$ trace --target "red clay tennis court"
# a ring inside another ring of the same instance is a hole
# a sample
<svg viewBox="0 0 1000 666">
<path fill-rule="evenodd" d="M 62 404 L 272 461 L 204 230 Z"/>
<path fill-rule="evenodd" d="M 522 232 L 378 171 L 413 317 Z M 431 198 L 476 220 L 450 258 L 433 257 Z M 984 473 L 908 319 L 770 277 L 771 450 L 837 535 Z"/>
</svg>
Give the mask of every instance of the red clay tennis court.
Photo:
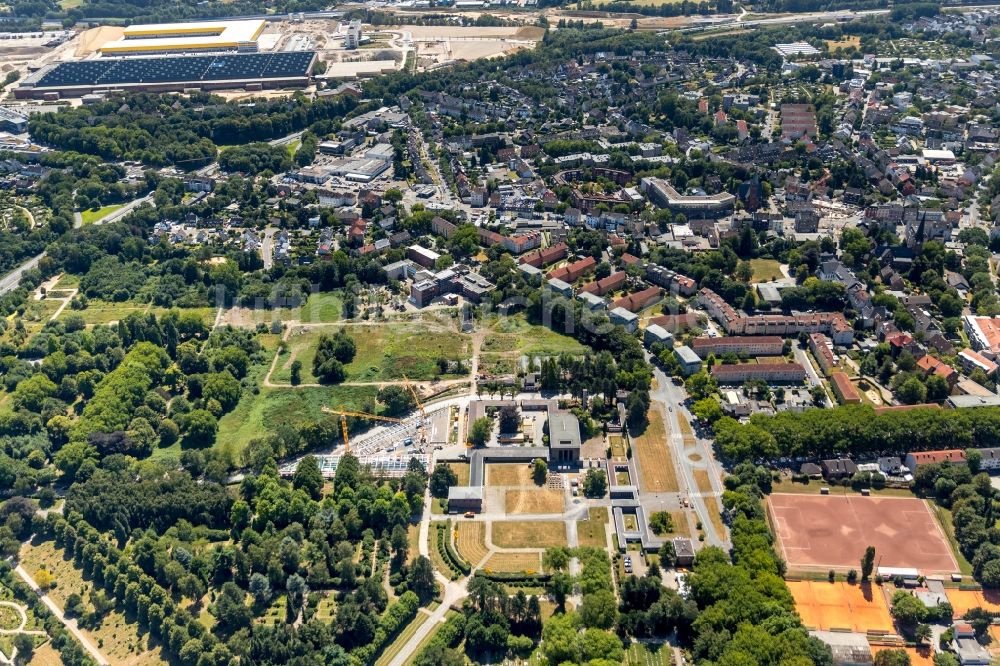
<svg viewBox="0 0 1000 666">
<path fill-rule="evenodd" d="M 882 497 L 876 496 L 772 494 L 767 502 L 783 558 L 792 569 L 860 569 L 860 560 L 868 544 L 876 547 L 876 566 L 914 568 L 924 573 L 951 573 L 959 570 L 950 546 L 938 522 L 925 502 L 915 498 Z"/>
<path fill-rule="evenodd" d="M 787 585 L 793 596 L 796 608 L 805 626 L 812 629 L 831 630 L 848 630 L 858 632 L 890 633 L 894 631 L 892 618 L 882 588 L 873 584 L 851 585 L 843 582 L 795 581 L 789 580 Z"/>
</svg>

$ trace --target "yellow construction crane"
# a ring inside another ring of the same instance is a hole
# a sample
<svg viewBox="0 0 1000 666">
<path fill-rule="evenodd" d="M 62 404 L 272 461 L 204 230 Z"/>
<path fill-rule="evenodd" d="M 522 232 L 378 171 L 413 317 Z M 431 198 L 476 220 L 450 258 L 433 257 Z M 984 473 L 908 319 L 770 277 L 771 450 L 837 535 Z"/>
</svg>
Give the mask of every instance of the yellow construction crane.
<svg viewBox="0 0 1000 666">
<path fill-rule="evenodd" d="M 404 373 L 403 377 L 406 386 L 413 397 L 421 415 L 421 419 L 419 428 L 420 432 L 420 438 L 421 444 L 426 444 L 427 440 L 425 425 L 427 419 L 427 415 L 425 409 L 415 388 Z"/>
<path fill-rule="evenodd" d="M 322 412 L 340 416 L 345 449 L 345 453 L 350 453 L 347 420 L 348 416 L 372 420 L 396 423 L 401 423 L 402 419 L 347 410 L 342 408 L 338 409 L 323 407 Z"/>
</svg>

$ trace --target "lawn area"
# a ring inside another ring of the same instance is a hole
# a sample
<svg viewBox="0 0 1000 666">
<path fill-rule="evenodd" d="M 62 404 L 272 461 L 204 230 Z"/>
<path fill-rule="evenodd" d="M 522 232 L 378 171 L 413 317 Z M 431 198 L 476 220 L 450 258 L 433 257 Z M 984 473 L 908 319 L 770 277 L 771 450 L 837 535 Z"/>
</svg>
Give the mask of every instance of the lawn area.
<svg viewBox="0 0 1000 666">
<path fill-rule="evenodd" d="M 951 513 L 948 509 L 939 506 L 933 502 L 929 503 L 942 527 L 962 574 L 967 575 L 972 575 L 973 569 L 971 565 L 961 552 L 958 546 L 955 536 Z"/>
<path fill-rule="evenodd" d="M 773 492 L 778 493 L 818 495 L 821 487 L 829 487 L 831 495 L 861 495 L 860 490 L 856 490 L 851 487 L 847 487 L 840 485 L 831 486 L 826 480 L 810 480 L 806 483 L 794 482 L 787 478 L 781 480 L 773 483 Z M 913 498 L 915 494 L 907 488 L 888 488 L 876 489 L 872 488 L 869 493 L 873 496 Z"/>
<path fill-rule="evenodd" d="M 666 427 L 659 410 L 652 407 L 647 414 L 648 424 L 641 434 L 633 437 L 632 449 L 639 462 L 640 487 L 649 492 L 677 492 L 679 488 L 674 465 L 670 453 Z"/>
<path fill-rule="evenodd" d="M 607 536 L 605 527 L 608 520 L 608 515 L 607 508 L 603 507 L 594 507 L 589 509 L 589 515 L 587 520 L 577 521 L 578 542 L 581 547 L 586 547 L 588 546 L 603 549 L 607 547 Z"/>
<path fill-rule="evenodd" d="M 419 610 L 413 620 L 405 627 L 402 630 L 392 644 L 386 646 L 382 653 L 375 662 L 375 666 L 385 666 L 390 663 L 417 631 L 429 618 L 429 614 Z"/>
<path fill-rule="evenodd" d="M 750 264 L 753 271 L 752 282 L 769 282 L 783 277 L 780 267 L 779 261 L 768 259 L 751 259 Z"/>
<path fill-rule="evenodd" d="M 69 273 L 62 273 L 59 277 L 54 287 L 56 289 L 71 289 L 79 287 L 79 276 Z"/>
<path fill-rule="evenodd" d="M 512 553 L 495 553 L 484 563 L 483 568 L 488 571 L 515 573 L 528 572 L 533 573 L 538 572 L 541 567 L 540 561 L 541 555 L 538 553 L 527 553 L 516 552 Z"/>
<path fill-rule="evenodd" d="M 466 486 L 469 484 L 470 476 L 470 467 L 469 463 L 459 463 L 451 462 L 447 464 L 457 476 L 457 486 Z"/>
<path fill-rule="evenodd" d="M 699 469 L 693 471 L 694 479 L 698 492 L 704 495 L 705 503 L 710 515 L 708 515 L 716 531 L 720 536 L 725 535 L 725 526 L 722 520 L 721 513 L 722 508 L 718 498 L 711 495 L 713 491 L 707 471 Z"/>
<path fill-rule="evenodd" d="M 509 514 L 547 514 L 562 513 L 564 504 L 564 494 L 561 489 L 534 488 L 530 489 L 514 489 L 505 491 L 505 511 Z"/>
<path fill-rule="evenodd" d="M 573 338 L 556 332 L 544 326 L 530 324 L 522 314 L 501 318 L 490 327 L 490 332 L 484 340 L 482 351 L 489 352 L 503 352 L 518 351 L 525 355 L 536 355 L 583 354 L 588 353 L 589 349 Z"/>
<path fill-rule="evenodd" d="M 265 435 L 280 423 L 298 428 L 309 423 L 338 417 L 321 413 L 321 407 L 344 407 L 348 409 L 359 410 L 375 402 L 377 386 L 324 386 L 320 387 L 305 387 L 300 389 L 262 388 L 259 393 L 245 392 L 234 410 L 223 416 L 220 420 L 216 446 L 221 448 L 230 460 L 238 461 L 238 455 L 251 439 Z"/>
<path fill-rule="evenodd" d="M 531 476 L 532 466 L 521 463 L 490 463 L 485 467 L 487 480 L 486 485 L 491 486 L 514 486 L 537 487 Z"/>
<path fill-rule="evenodd" d="M 393 325 L 376 325 L 349 326 L 345 329 L 354 341 L 357 349 L 355 359 L 346 366 L 347 381 L 384 381 L 401 379 L 405 375 L 412 380 L 429 380 L 436 377 L 447 378 L 451 375 L 438 375 L 437 359 L 466 360 L 470 354 L 469 337 L 458 333 L 423 329 L 419 324 Z M 271 379 L 275 383 L 290 383 L 291 365 L 296 358 L 302 362 L 302 383 L 317 383 L 312 371 L 312 364 L 321 335 L 336 333 L 336 327 L 294 329 L 289 336 L 286 350 L 281 353 Z"/>
<path fill-rule="evenodd" d="M 622 436 L 617 434 L 612 434 L 608 436 L 611 452 L 611 457 L 617 459 L 626 459 L 627 451 Z"/>
<path fill-rule="evenodd" d="M 113 205 L 108 205 L 95 210 L 91 209 L 81 211 L 82 223 L 84 225 L 90 224 L 98 221 L 102 219 L 117 210 L 123 207 L 122 203 Z"/>
<path fill-rule="evenodd" d="M 547 548 L 567 545 L 565 529 L 565 523 L 558 521 L 494 521 L 492 525 L 492 540 L 494 545 L 501 548 Z"/>
</svg>

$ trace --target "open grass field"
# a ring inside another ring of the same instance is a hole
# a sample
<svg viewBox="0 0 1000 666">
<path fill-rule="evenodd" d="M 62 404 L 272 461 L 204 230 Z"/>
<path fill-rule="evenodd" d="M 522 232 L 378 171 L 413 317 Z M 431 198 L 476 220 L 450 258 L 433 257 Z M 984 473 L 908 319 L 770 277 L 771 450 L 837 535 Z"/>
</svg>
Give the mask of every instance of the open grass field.
<svg viewBox="0 0 1000 666">
<path fill-rule="evenodd" d="M 69 307 L 65 308 L 60 315 L 61 318 L 74 313 L 81 316 L 87 325 L 107 324 L 118 321 L 135 312 L 149 312 L 159 316 L 168 312 L 168 308 L 153 307 L 148 304 L 129 301 L 119 303 L 104 301 L 97 299 L 90 299 L 88 307 L 82 310 L 75 310 Z M 207 325 L 213 325 L 216 312 L 214 308 L 208 307 L 202 308 L 189 308 L 181 310 L 181 312 L 196 312 Z M 52 302 L 54 311 L 59 306 L 59 302 Z"/>
<path fill-rule="evenodd" d="M 992 613 L 1000 613 L 1000 591 L 992 590 L 978 590 L 980 591 L 951 589 L 946 588 L 945 592 L 954 609 L 954 617 L 961 617 L 969 610 L 973 608 L 981 608 Z"/>
<path fill-rule="evenodd" d="M 861 39 L 857 36 L 847 36 L 840 40 L 825 40 L 828 48 L 831 52 L 838 48 L 842 48 L 846 49 L 851 47 L 860 48 L 861 44 Z"/>
<path fill-rule="evenodd" d="M 460 522 L 455 525 L 455 544 L 459 554 L 471 564 L 475 565 L 481 562 L 488 552 L 485 542 L 485 523 L 481 521 L 473 522 Z"/>
<path fill-rule="evenodd" d="M 116 204 L 114 205 L 108 205 L 95 210 L 91 209 L 81 211 L 82 224 L 87 225 L 99 221 L 124 206 L 120 204 Z"/>
<path fill-rule="evenodd" d="M 641 489 L 648 492 L 677 492 L 679 488 L 674 464 L 668 447 L 666 426 L 658 409 L 652 408 L 648 414 L 648 424 L 643 432 L 632 437 L 632 446 L 634 454 L 638 457 L 640 482 Z"/>
<path fill-rule="evenodd" d="M 507 490 L 505 494 L 505 509 L 508 514 L 543 514 L 562 513 L 564 504 L 564 494 L 562 490 L 543 488 L 536 489 L 516 490 Z"/>
<path fill-rule="evenodd" d="M 143 637 L 139 635 L 137 624 L 131 622 L 116 608 L 104 616 L 99 628 L 84 631 L 101 649 L 102 653 L 114 664 L 127 664 L 131 666 L 149 666 L 167 663 L 157 645 L 148 642 L 148 636 Z M 50 598 L 61 608 L 65 608 L 66 598 L 76 591 L 86 600 L 92 587 L 91 583 L 83 579 L 81 572 L 75 568 L 72 560 L 66 558 L 63 550 L 55 547 L 53 541 L 26 544 L 21 550 L 20 560 L 25 569 L 33 575 L 41 568 L 51 572 L 56 584 L 49 592 Z"/>
<path fill-rule="evenodd" d="M 908 498 L 772 494 L 768 499 L 768 506 L 782 555 L 791 568 L 816 569 L 854 568 L 866 545 L 874 546 L 880 557 L 880 567 L 914 567 L 924 574 L 958 572 L 958 566 L 947 539 L 930 509 L 923 500 Z"/>
<path fill-rule="evenodd" d="M 501 548 L 547 548 L 567 545 L 565 525 L 562 521 L 493 521 L 492 526 L 492 540 L 494 545 Z"/>
<path fill-rule="evenodd" d="M 752 282 L 756 283 L 761 282 L 769 282 L 783 277 L 780 267 L 780 262 L 770 259 L 751 259 L 750 264 L 753 271 Z"/>
<path fill-rule="evenodd" d="M 390 645 L 386 646 L 382 653 L 375 662 L 375 666 L 387 666 L 424 623 L 428 621 L 430 616 L 426 612 L 418 611 L 416 615 L 410 623 L 402 629 L 396 638 Z"/>
<path fill-rule="evenodd" d="M 469 463 L 461 463 L 451 462 L 446 464 L 456 473 L 457 481 L 456 485 L 461 486 L 466 486 L 469 484 L 470 476 L 470 467 Z"/>
<path fill-rule="evenodd" d="M 577 531 L 579 546 L 586 547 L 606 548 L 607 544 L 607 536 L 605 527 L 608 521 L 608 512 L 606 507 L 591 507 L 589 511 L 588 519 L 577 521 Z"/>
<path fill-rule="evenodd" d="M 491 463 L 486 465 L 486 473 L 487 485 L 492 486 L 523 486 L 536 487 L 531 477 L 531 466 L 521 463 Z"/>
<path fill-rule="evenodd" d="M 519 360 L 518 355 L 494 353 L 486 353 L 480 355 L 479 369 L 482 374 L 493 375 L 512 375 L 517 372 L 519 365 Z"/>
<path fill-rule="evenodd" d="M 347 326 L 346 330 L 355 343 L 357 351 L 354 360 L 346 366 L 347 381 L 370 382 L 402 379 L 404 374 L 412 380 L 428 380 L 438 377 L 437 359 L 463 360 L 469 357 L 469 338 L 459 333 L 423 329 L 416 324 L 404 326 L 387 324 L 381 325 Z M 309 328 L 304 327 L 292 330 L 287 341 L 287 348 L 280 355 L 270 380 L 275 383 L 290 383 L 291 364 L 296 359 L 302 362 L 302 383 L 317 383 L 312 371 L 312 364 L 321 335 L 336 333 L 336 327 Z"/>
<path fill-rule="evenodd" d="M 220 421 L 216 445 L 224 451 L 230 460 L 238 461 L 238 455 L 250 440 L 272 430 L 277 424 L 286 424 L 295 427 L 322 420 L 336 420 L 336 417 L 321 413 L 322 406 L 362 409 L 366 403 L 374 403 L 377 390 L 377 386 L 321 386 L 296 389 L 262 388 L 258 395 L 246 390 L 234 410 L 224 415 Z M 328 442 L 332 446 L 342 442 Z"/>
<path fill-rule="evenodd" d="M 482 352 L 505 352 L 518 351 L 527 356 L 537 355 L 585 354 L 589 349 L 573 338 L 556 332 L 544 326 L 530 324 L 522 314 L 501 318 L 492 325 L 483 343 Z"/>
<path fill-rule="evenodd" d="M 541 555 L 538 553 L 495 553 L 484 563 L 483 568 L 490 571 L 516 573 L 525 572 L 538 572 L 541 568 Z"/>
<path fill-rule="evenodd" d="M 860 632 L 893 632 L 893 623 L 885 597 L 881 588 L 871 584 L 851 585 L 844 582 L 788 581 L 788 586 L 795 600 L 796 609 L 806 627 L 823 630 L 844 629 Z"/>
</svg>

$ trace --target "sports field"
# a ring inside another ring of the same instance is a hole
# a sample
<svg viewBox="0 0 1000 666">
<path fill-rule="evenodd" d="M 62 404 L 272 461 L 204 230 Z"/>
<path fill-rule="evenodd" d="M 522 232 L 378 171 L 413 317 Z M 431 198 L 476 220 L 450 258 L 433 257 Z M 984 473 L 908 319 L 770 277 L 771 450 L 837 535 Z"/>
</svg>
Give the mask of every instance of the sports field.
<svg viewBox="0 0 1000 666">
<path fill-rule="evenodd" d="M 788 586 L 795 600 L 796 609 L 806 627 L 822 630 L 840 629 L 861 632 L 893 632 L 893 623 L 882 589 L 869 583 L 862 585 L 852 585 L 842 582 L 787 581 Z"/>
<path fill-rule="evenodd" d="M 978 591 L 970 590 L 946 589 L 945 591 L 949 601 L 952 605 L 954 610 L 954 617 L 962 617 L 969 609 L 980 608 L 992 613 L 1000 613 L 1000 591 L 992 590 L 982 590 Z"/>
<path fill-rule="evenodd" d="M 770 514 L 782 554 L 791 569 L 806 569 L 855 568 L 868 545 L 875 546 L 879 567 L 915 567 L 923 573 L 950 573 L 959 571 L 957 562 L 939 524 L 924 501 L 914 498 L 772 494 L 768 501 Z"/>
</svg>

